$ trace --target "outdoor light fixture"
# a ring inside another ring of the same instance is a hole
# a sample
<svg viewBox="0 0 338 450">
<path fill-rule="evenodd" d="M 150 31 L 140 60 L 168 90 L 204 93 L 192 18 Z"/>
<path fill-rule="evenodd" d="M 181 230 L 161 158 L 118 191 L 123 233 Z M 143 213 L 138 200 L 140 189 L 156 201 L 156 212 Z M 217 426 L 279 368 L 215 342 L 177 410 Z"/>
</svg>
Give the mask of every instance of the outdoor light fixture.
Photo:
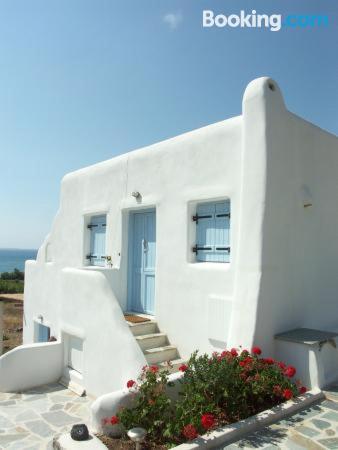
<svg viewBox="0 0 338 450">
<path fill-rule="evenodd" d="M 134 442 L 135 442 L 136 446 L 135 445 L 136 450 L 141 450 L 141 444 L 144 440 L 146 436 L 147 432 L 144 428 L 138 427 L 137 427 L 130 429 L 127 433 L 128 437 Z"/>
<path fill-rule="evenodd" d="M 141 196 L 140 192 L 138 191 L 133 191 L 131 195 L 137 199 L 139 199 Z"/>
</svg>

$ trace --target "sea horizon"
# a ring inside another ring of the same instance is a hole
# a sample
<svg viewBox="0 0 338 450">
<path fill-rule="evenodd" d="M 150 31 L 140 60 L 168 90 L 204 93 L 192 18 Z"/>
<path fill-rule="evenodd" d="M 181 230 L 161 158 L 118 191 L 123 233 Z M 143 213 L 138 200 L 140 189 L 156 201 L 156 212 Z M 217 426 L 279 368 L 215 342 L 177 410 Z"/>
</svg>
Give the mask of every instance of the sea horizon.
<svg viewBox="0 0 338 450">
<path fill-rule="evenodd" d="M 0 273 L 7 272 L 12 272 L 16 268 L 21 271 L 24 271 L 25 265 L 25 261 L 28 260 L 36 259 L 37 249 L 8 248 L 7 248 L 0 248 Z"/>
</svg>

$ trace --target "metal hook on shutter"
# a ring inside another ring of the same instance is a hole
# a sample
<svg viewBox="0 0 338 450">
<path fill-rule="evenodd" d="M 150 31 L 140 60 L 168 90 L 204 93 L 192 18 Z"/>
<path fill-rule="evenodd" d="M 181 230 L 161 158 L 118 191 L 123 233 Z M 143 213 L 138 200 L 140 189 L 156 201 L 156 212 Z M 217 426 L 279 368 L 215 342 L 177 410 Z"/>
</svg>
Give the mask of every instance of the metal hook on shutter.
<svg viewBox="0 0 338 450">
<path fill-rule="evenodd" d="M 230 220 L 230 212 L 228 213 L 216 214 L 216 217 L 228 217 Z"/>
<path fill-rule="evenodd" d="M 212 218 L 212 215 L 201 215 L 195 214 L 197 215 L 192 216 L 192 220 L 198 224 L 198 222 L 201 218 L 202 219 Z"/>
<path fill-rule="evenodd" d="M 195 254 L 196 253 L 197 256 L 198 252 L 199 251 L 208 251 L 212 250 L 212 247 L 200 247 L 196 245 L 192 248 L 192 250 Z"/>
</svg>

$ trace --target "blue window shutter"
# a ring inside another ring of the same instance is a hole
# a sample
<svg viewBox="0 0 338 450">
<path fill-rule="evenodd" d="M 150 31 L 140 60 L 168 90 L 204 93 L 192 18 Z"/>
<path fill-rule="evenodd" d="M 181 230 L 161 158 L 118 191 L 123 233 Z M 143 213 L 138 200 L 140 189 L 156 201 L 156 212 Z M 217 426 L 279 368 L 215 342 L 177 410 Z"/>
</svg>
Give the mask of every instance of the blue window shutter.
<svg viewBox="0 0 338 450">
<path fill-rule="evenodd" d="M 196 233 L 197 261 L 222 262 L 229 262 L 230 258 L 230 253 L 229 249 L 230 245 L 230 201 L 224 201 L 222 202 L 205 203 L 197 205 L 197 218 Z"/>
<path fill-rule="evenodd" d="M 38 325 L 38 342 L 48 342 L 50 335 L 50 328 L 47 326 L 40 323 Z"/>
<path fill-rule="evenodd" d="M 103 266 L 105 265 L 106 247 L 106 214 L 101 216 L 93 216 L 90 223 L 91 237 L 90 254 L 91 256 L 90 260 L 92 265 Z"/>
<path fill-rule="evenodd" d="M 215 215 L 215 261 L 220 262 L 229 262 L 230 258 L 230 251 L 226 249 L 230 246 L 230 217 L 228 216 L 230 213 L 230 201 L 220 203 L 216 203 L 215 208 L 216 208 Z"/>
<path fill-rule="evenodd" d="M 198 205 L 197 210 L 197 216 L 199 217 L 197 225 L 197 235 L 196 244 L 198 248 L 201 248 L 201 250 L 197 251 L 197 261 L 213 261 L 213 257 L 215 242 L 215 203 L 206 203 Z M 203 247 L 206 250 L 202 250 Z"/>
</svg>

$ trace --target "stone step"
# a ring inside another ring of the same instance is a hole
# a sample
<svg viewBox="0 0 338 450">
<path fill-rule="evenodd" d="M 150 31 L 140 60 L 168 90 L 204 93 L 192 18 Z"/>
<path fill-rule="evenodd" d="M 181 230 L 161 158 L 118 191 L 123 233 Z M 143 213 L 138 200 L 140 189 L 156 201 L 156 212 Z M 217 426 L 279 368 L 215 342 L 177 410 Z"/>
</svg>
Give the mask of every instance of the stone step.
<svg viewBox="0 0 338 450">
<path fill-rule="evenodd" d="M 162 347 L 168 344 L 167 335 L 164 333 L 150 333 L 152 334 L 147 334 L 135 336 L 136 339 L 138 343 L 142 350 L 144 350 L 157 347 Z"/>
<path fill-rule="evenodd" d="M 167 363 L 167 361 L 162 362 L 158 364 L 160 370 L 169 370 L 169 373 L 179 372 L 179 368 L 182 364 L 186 364 L 187 361 L 181 358 L 177 358 L 170 361 L 170 367 Z"/>
<path fill-rule="evenodd" d="M 146 358 L 148 364 L 157 364 L 170 360 L 177 359 L 178 355 L 177 351 L 177 347 L 176 347 L 172 345 L 167 345 L 165 346 L 147 349 L 143 351 L 144 354 Z"/>
<path fill-rule="evenodd" d="M 136 323 L 132 323 L 128 322 L 128 324 L 134 336 L 138 336 L 150 334 L 155 333 L 158 331 L 157 324 L 157 322 L 153 321 L 147 321 L 149 322 Z"/>
</svg>

